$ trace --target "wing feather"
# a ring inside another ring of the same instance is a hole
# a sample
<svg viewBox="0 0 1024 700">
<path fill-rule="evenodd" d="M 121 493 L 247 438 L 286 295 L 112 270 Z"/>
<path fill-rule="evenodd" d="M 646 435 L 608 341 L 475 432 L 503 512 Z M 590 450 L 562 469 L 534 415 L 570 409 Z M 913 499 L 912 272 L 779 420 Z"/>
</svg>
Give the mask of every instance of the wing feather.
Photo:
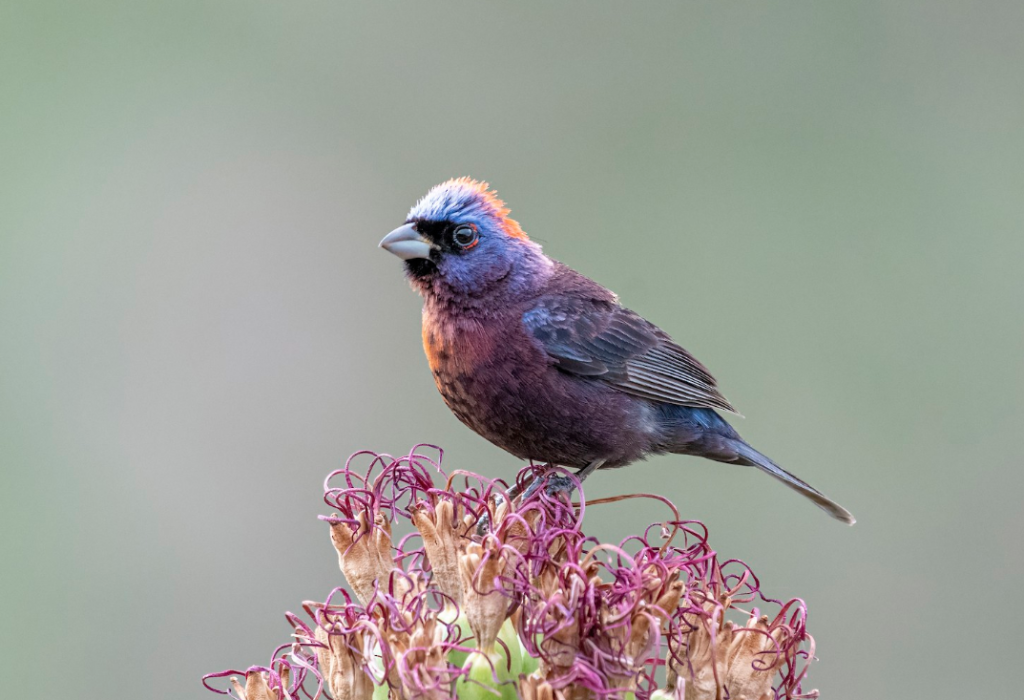
<svg viewBox="0 0 1024 700">
<path fill-rule="evenodd" d="M 612 299 L 569 297 L 544 297 L 522 316 L 524 325 L 561 371 L 605 382 L 624 392 L 646 399 L 684 406 L 712 408 L 736 412 L 720 392 L 712 374 L 687 351 L 672 341 L 668 334 L 633 312 L 620 306 Z"/>
</svg>

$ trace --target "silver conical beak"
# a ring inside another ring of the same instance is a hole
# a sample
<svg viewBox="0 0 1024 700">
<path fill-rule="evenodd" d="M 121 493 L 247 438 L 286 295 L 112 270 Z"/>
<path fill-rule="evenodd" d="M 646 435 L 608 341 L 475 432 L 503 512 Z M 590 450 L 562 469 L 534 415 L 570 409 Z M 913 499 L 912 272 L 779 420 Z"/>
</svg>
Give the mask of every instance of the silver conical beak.
<svg viewBox="0 0 1024 700">
<path fill-rule="evenodd" d="M 408 260 L 420 258 L 429 260 L 432 244 L 418 233 L 413 224 L 405 224 L 391 232 L 381 240 L 378 246 L 404 260 Z"/>
</svg>

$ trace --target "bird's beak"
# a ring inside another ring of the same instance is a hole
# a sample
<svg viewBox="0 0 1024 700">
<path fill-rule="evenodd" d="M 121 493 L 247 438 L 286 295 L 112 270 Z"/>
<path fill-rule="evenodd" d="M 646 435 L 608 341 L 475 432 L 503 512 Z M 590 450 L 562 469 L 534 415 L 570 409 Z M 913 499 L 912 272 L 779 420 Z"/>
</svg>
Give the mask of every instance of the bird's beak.
<svg viewBox="0 0 1024 700">
<path fill-rule="evenodd" d="M 408 260 L 420 258 L 429 260 L 432 244 L 415 230 L 414 224 L 405 224 L 391 232 L 381 240 L 378 246 L 404 260 Z"/>
</svg>

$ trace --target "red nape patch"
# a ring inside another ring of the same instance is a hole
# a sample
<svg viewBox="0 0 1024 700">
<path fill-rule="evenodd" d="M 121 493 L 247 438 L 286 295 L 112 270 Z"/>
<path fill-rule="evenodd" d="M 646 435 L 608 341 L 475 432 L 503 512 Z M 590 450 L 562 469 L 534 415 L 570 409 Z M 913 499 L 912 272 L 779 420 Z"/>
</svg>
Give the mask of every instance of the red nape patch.
<svg viewBox="0 0 1024 700">
<path fill-rule="evenodd" d="M 509 218 L 510 209 L 498 196 L 496 191 L 489 188 L 489 184 L 484 181 L 480 181 L 467 177 L 458 177 L 450 182 L 473 188 L 503 222 L 503 229 L 507 236 L 528 241 L 528 237 L 516 220 Z"/>
</svg>

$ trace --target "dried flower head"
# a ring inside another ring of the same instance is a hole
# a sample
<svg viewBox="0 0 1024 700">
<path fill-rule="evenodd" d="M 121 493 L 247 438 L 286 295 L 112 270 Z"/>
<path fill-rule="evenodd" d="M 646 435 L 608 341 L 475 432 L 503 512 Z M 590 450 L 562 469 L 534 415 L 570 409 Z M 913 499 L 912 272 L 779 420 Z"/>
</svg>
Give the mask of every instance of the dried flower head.
<svg viewBox="0 0 1024 700">
<path fill-rule="evenodd" d="M 335 700 L 368 700 L 382 679 L 373 669 L 374 660 L 379 651 L 379 630 L 376 623 L 361 606 L 354 604 L 344 590 L 336 589 L 328 596 L 326 604 L 308 601 L 302 605 L 315 624 L 312 628 L 290 613 L 286 615 L 295 630 L 295 638 L 314 650 L 322 679 Z M 337 595 L 346 601 L 340 605 L 332 602 Z"/>
<path fill-rule="evenodd" d="M 758 578 L 739 560 L 719 560 L 701 523 L 683 520 L 674 506 L 661 496 L 641 494 L 591 502 L 589 508 L 629 498 L 648 498 L 665 506 L 667 519 L 617 543 L 599 543 L 582 532 L 587 504 L 573 474 L 543 465 L 530 465 L 519 473 L 514 489 L 465 470 L 444 474 L 440 449 L 420 444 L 403 457 L 358 452 L 325 480 L 325 501 L 336 513 L 326 518 L 341 570 L 356 599 L 337 588 L 321 603 L 304 603 L 307 619 L 288 613 L 294 640 L 276 649 L 268 666 L 252 667 L 223 691 L 207 682 L 243 674 L 233 670 L 203 677 L 208 689 L 244 700 L 294 700 L 319 697 L 325 689 L 336 700 L 365 700 L 384 692 L 396 700 L 460 698 L 550 700 L 675 698 L 689 700 L 767 700 L 817 697 L 817 691 L 803 691 L 802 685 L 815 649 L 806 627 L 806 605 L 797 598 L 785 603 L 764 596 Z M 366 457 L 369 465 L 355 468 Z"/>
<path fill-rule="evenodd" d="M 341 518 L 329 520 L 331 541 L 338 554 L 339 567 L 354 592 L 364 604 L 371 600 L 376 584 L 380 581 L 386 581 L 395 566 L 391 553 L 391 523 L 380 513 L 372 514 L 366 511 L 361 511 L 355 514 L 355 528 Z"/>
<path fill-rule="evenodd" d="M 232 669 L 205 675 L 202 679 L 203 685 L 209 690 L 241 700 L 297 700 L 300 692 L 310 678 L 316 683 L 317 693 L 321 686 L 319 674 L 311 664 L 312 659 L 309 653 L 304 651 L 299 644 L 289 644 L 280 646 L 274 650 L 269 666 L 251 666 L 244 672 Z M 210 685 L 210 681 L 222 680 L 228 678 L 229 689 L 220 689 Z M 245 681 L 244 685 L 237 679 L 238 675 L 244 675 Z"/>
<path fill-rule="evenodd" d="M 462 586 L 461 600 L 463 612 L 475 637 L 477 647 L 488 654 L 492 651 L 499 631 L 507 618 L 514 590 L 503 585 L 502 578 L 504 572 L 512 566 L 519 556 L 515 549 L 503 546 L 497 536 L 488 534 L 481 542 L 469 542 L 458 560 Z"/>
<path fill-rule="evenodd" d="M 422 502 L 411 505 L 409 511 L 413 525 L 417 528 L 422 539 L 426 557 L 429 563 L 435 582 L 440 589 L 457 603 L 461 603 L 462 593 L 459 559 L 467 543 L 471 519 L 460 518 L 454 500 L 442 499 L 434 504 Z"/>
</svg>

